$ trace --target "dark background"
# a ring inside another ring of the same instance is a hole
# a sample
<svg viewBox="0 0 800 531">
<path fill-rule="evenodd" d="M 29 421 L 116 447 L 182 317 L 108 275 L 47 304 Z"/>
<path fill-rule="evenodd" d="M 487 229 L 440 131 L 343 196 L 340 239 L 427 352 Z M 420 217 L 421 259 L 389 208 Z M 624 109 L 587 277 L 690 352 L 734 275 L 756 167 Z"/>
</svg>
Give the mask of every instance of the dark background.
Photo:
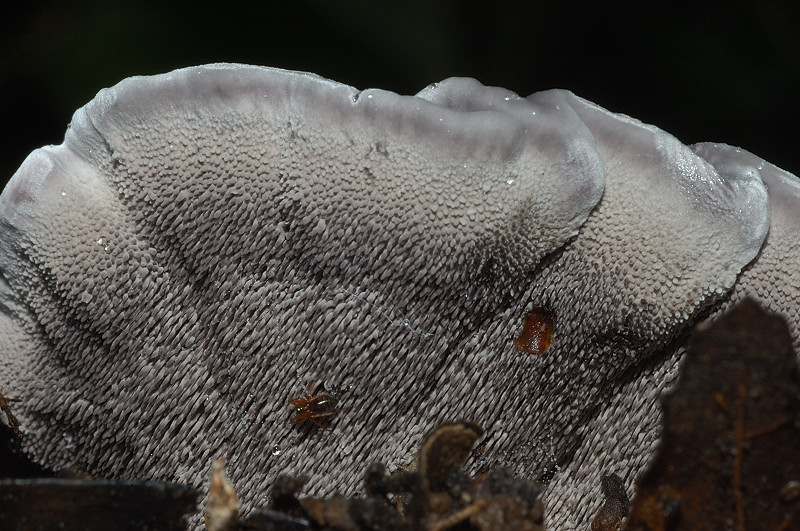
<svg viewBox="0 0 800 531">
<path fill-rule="evenodd" d="M 33 2 L 3 13 L 0 28 L 0 113 L 1 124 L 0 185 L 6 180 L 34 147 L 61 142 L 73 111 L 90 100 L 98 90 L 131 75 L 160 73 L 179 67 L 217 61 L 242 62 L 309 71 L 361 88 L 377 87 L 411 95 L 428 84 L 455 75 L 475 77 L 486 84 L 504 86 L 523 95 L 553 87 L 566 88 L 605 107 L 660 126 L 687 143 L 710 140 L 739 145 L 792 172 L 800 174 L 800 111 L 796 102 L 800 69 L 800 9 L 775 3 L 730 1 L 718 6 L 699 3 L 682 7 L 674 2 L 632 9 L 599 1 L 589 8 L 574 3 L 507 0 L 483 5 L 453 0 L 408 0 L 388 3 L 358 0 L 288 0 L 278 3 L 123 1 L 82 0 L 67 6 L 54 2 Z"/>
</svg>

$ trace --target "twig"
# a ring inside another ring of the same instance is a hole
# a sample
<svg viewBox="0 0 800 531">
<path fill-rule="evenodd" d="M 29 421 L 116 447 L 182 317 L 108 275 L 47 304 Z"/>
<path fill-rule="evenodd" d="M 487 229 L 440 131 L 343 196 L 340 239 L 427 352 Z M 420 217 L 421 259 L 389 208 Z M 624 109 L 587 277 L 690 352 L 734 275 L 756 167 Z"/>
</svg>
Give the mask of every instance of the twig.
<svg viewBox="0 0 800 531">
<path fill-rule="evenodd" d="M 445 518 L 432 523 L 428 525 L 428 531 L 442 531 L 459 523 L 475 514 L 482 512 L 487 508 L 488 504 L 486 500 L 481 499 L 476 501 L 472 504 L 461 510 Z"/>
</svg>

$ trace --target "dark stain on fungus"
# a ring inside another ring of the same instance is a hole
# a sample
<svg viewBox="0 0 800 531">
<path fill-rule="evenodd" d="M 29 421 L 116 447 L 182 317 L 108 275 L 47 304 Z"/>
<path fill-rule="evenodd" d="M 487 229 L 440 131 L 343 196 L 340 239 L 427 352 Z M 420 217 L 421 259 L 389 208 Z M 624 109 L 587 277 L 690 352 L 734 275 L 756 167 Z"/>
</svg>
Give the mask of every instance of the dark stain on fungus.
<svg viewBox="0 0 800 531">
<path fill-rule="evenodd" d="M 537 355 L 543 354 L 551 345 L 555 329 L 555 313 L 551 310 L 545 307 L 534 307 L 531 311 L 526 313 L 523 319 L 523 327 L 521 332 L 515 342 L 515 347 L 519 350 L 526 353 Z"/>
</svg>

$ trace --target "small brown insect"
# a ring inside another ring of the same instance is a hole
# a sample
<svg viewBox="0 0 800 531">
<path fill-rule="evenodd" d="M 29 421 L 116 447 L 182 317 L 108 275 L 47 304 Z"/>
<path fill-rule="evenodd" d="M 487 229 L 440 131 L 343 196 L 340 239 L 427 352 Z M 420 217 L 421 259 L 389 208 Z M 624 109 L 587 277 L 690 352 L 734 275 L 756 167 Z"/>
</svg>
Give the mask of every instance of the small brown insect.
<svg viewBox="0 0 800 531">
<path fill-rule="evenodd" d="M 315 382 L 309 389 L 305 396 L 288 401 L 295 409 L 295 415 L 289 420 L 300 427 L 307 423 L 311 423 L 320 428 L 326 428 L 330 423 L 333 416 L 339 412 L 337 408 L 338 404 L 338 400 L 331 394 L 320 387 L 320 393 L 314 394 L 315 389 L 317 389 L 319 382 Z"/>
<path fill-rule="evenodd" d="M 515 342 L 515 347 L 519 350 L 526 353 L 537 355 L 541 355 L 550 347 L 555 330 L 555 313 L 551 310 L 545 307 L 536 307 L 525 314 L 523 321 L 523 328 L 519 336 Z"/>
</svg>

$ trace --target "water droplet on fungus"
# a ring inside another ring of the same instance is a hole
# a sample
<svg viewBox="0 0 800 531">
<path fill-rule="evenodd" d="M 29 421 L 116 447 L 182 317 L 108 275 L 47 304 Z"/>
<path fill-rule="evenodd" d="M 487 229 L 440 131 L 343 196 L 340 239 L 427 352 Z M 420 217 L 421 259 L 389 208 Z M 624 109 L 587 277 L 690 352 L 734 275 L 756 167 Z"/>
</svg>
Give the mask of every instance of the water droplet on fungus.
<svg viewBox="0 0 800 531">
<path fill-rule="evenodd" d="M 524 315 L 522 331 L 515 342 L 515 347 L 519 350 L 526 353 L 537 355 L 541 355 L 550 347 L 555 329 L 555 315 L 553 311 L 543 307 L 535 307 Z"/>
</svg>

